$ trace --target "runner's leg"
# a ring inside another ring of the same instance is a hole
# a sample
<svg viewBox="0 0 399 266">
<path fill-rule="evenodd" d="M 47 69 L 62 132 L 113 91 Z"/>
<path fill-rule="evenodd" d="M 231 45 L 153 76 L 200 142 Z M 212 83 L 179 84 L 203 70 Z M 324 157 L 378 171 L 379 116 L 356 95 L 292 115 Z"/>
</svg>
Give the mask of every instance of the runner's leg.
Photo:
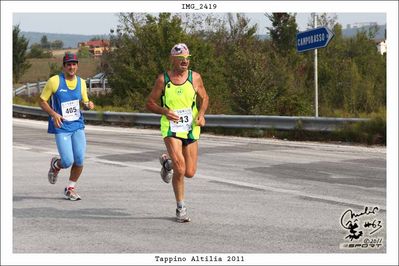
<svg viewBox="0 0 399 266">
<path fill-rule="evenodd" d="M 58 151 L 60 156 L 61 162 L 61 168 L 69 168 L 72 164 L 74 159 L 73 156 L 72 142 L 71 137 L 71 133 L 58 133 L 60 134 L 55 134 L 56 143 Z"/>
<path fill-rule="evenodd" d="M 185 176 L 189 178 L 193 177 L 195 174 L 197 169 L 198 149 L 198 140 L 194 142 L 189 144 L 185 146 L 183 146 L 183 154 L 185 161 L 186 166 L 185 171 Z"/>
<path fill-rule="evenodd" d="M 83 170 L 83 165 L 86 148 L 86 140 L 85 133 L 83 129 L 82 129 L 75 131 L 72 135 L 71 140 L 72 138 L 72 144 L 74 160 L 74 164 L 72 166 L 69 180 L 73 182 L 77 182 Z"/>
<path fill-rule="evenodd" d="M 184 201 L 184 181 L 185 167 L 186 169 L 184 157 L 182 151 L 182 141 L 179 139 L 171 137 L 165 137 L 164 140 L 168 153 L 173 163 L 173 176 L 172 183 L 175 196 L 177 202 Z"/>
</svg>

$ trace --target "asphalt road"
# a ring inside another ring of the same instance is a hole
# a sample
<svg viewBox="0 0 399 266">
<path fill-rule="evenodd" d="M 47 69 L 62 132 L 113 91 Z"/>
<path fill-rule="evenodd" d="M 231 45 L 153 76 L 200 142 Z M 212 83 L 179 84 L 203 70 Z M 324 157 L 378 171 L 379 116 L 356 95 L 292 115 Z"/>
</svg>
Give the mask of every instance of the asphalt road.
<svg viewBox="0 0 399 266">
<path fill-rule="evenodd" d="M 48 184 L 47 177 L 50 158 L 57 153 L 53 136 L 46 133 L 47 123 L 14 118 L 13 123 L 13 253 L 140 253 L 268 253 L 386 253 L 386 148 L 370 147 L 275 140 L 216 136 L 207 134 L 201 135 L 198 170 L 194 178 L 186 180 L 186 202 L 192 223 L 181 224 L 174 222 L 175 202 L 171 185 L 163 183 L 160 178 L 158 156 L 165 149 L 158 130 L 93 126 L 86 126 L 86 133 L 88 146 L 84 170 L 77 188 L 83 200 L 74 202 L 63 199 L 63 189 L 67 183 L 69 170 L 62 170 L 56 185 Z M 371 246 L 372 241 L 381 241 L 381 246 Z M 359 227 L 350 229 L 351 224 Z"/>
</svg>

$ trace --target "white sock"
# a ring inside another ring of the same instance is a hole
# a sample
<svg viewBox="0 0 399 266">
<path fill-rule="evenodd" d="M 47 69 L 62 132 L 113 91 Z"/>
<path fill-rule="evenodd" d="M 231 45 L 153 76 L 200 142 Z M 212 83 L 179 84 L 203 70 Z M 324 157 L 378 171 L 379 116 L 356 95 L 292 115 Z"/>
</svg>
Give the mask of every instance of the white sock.
<svg viewBox="0 0 399 266">
<path fill-rule="evenodd" d="M 184 207 L 185 206 L 184 201 L 178 201 L 177 204 L 177 208 L 180 209 Z"/>
<path fill-rule="evenodd" d="M 76 183 L 77 182 L 70 181 L 68 185 L 68 187 L 75 187 Z"/>
</svg>

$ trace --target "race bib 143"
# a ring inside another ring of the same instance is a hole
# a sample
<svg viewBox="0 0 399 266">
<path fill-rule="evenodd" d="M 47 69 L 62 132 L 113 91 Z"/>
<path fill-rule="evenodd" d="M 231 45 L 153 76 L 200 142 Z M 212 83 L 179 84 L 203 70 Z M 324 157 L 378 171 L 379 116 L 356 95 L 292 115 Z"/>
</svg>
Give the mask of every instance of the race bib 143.
<svg viewBox="0 0 399 266">
<path fill-rule="evenodd" d="M 187 132 L 191 130 L 192 128 L 193 117 L 192 114 L 192 109 L 190 108 L 186 108 L 188 109 L 182 109 L 173 111 L 178 115 L 179 115 L 179 120 L 178 122 L 170 121 L 170 127 L 172 132 Z"/>
</svg>

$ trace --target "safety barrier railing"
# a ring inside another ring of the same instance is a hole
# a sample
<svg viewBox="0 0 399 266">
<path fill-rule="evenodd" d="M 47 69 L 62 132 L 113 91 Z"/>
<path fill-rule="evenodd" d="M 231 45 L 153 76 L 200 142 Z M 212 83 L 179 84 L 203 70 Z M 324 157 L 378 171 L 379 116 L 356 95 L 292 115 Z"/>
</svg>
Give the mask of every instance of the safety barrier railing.
<svg viewBox="0 0 399 266">
<path fill-rule="evenodd" d="M 22 94 L 30 96 L 33 94 L 35 94 L 40 93 L 43 89 L 46 83 L 46 81 L 38 81 L 40 82 L 32 83 L 27 83 L 24 85 L 20 87 L 13 90 L 13 96 L 17 96 Z"/>
<path fill-rule="evenodd" d="M 46 83 L 46 81 L 38 81 L 40 82 L 32 83 L 27 83 L 24 85 L 20 87 L 13 89 L 13 96 L 26 95 L 30 97 L 30 96 L 41 93 Z M 93 94 L 91 93 L 97 94 L 109 92 L 112 90 L 108 86 L 108 80 L 106 79 L 92 79 L 90 78 L 86 81 L 87 85 L 87 89 L 89 94 Z"/>
<path fill-rule="evenodd" d="M 289 130 L 300 129 L 308 131 L 326 131 L 328 132 L 337 130 L 341 128 L 346 124 L 364 122 L 370 120 L 365 118 L 340 118 L 318 117 L 263 116 L 257 115 L 212 115 L 210 114 L 205 116 L 206 120 L 206 127 L 235 128 L 269 129 L 284 130 Z M 86 121 L 127 124 L 132 125 L 137 125 L 160 126 L 160 115 L 149 113 L 112 112 L 82 111 Z M 43 111 L 40 107 L 32 107 L 20 105 L 13 105 L 13 113 L 21 115 L 36 117 L 48 117 L 48 114 Z"/>
</svg>

